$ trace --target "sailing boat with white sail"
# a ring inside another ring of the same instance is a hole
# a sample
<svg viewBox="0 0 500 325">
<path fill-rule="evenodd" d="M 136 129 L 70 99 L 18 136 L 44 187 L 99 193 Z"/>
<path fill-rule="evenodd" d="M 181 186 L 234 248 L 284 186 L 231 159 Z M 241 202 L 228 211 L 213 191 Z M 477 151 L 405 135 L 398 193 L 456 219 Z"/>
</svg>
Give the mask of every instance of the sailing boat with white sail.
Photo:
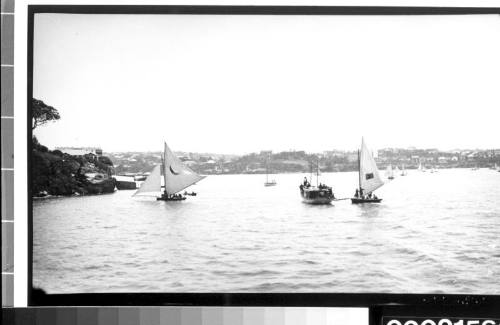
<svg viewBox="0 0 500 325">
<path fill-rule="evenodd" d="M 407 172 L 405 168 L 405 166 L 403 163 L 401 171 L 401 176 L 406 176 L 407 174 Z"/>
<path fill-rule="evenodd" d="M 420 161 L 419 165 L 418 170 L 422 172 L 425 172 L 426 170 L 425 165 L 424 167 Z"/>
<path fill-rule="evenodd" d="M 164 151 L 161 164 L 156 165 L 151 173 L 134 195 L 158 195 L 159 192 L 162 195 L 156 200 L 175 201 L 185 200 L 187 198 L 181 194 L 176 194 L 179 192 L 205 178 L 206 176 L 199 175 L 192 170 L 176 157 L 165 142 L 164 147 Z M 163 170 L 164 190 L 162 194 L 161 192 L 161 175 Z M 190 195 L 195 195 L 194 193 Z"/>
<path fill-rule="evenodd" d="M 353 204 L 366 203 L 379 203 L 383 200 L 378 198 L 371 193 L 385 184 L 384 183 L 380 176 L 376 163 L 371 152 L 367 147 L 364 141 L 364 138 L 362 138 L 361 148 L 358 152 L 359 187 L 356 191 L 354 198 L 350 198 Z"/>
<path fill-rule="evenodd" d="M 394 178 L 394 172 L 392 168 L 392 165 L 388 165 L 386 171 L 386 175 L 388 179 L 393 180 Z"/>
</svg>

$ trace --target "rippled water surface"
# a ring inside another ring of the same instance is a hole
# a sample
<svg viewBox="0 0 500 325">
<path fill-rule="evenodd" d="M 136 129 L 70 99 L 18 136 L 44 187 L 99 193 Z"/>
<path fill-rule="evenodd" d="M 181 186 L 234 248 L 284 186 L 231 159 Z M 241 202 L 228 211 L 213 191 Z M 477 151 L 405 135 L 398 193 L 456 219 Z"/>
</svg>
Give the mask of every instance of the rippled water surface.
<svg viewBox="0 0 500 325">
<path fill-rule="evenodd" d="M 454 169 L 436 173 L 409 171 L 408 176 L 396 178 L 376 192 L 384 201 L 378 205 L 352 205 L 349 200 L 335 202 L 330 206 L 312 206 L 301 203 L 298 186 L 304 175 L 300 174 L 276 175 L 277 187 L 263 187 L 264 175 L 236 175 L 210 176 L 191 188 L 199 193 L 183 202 L 165 202 L 146 197 L 140 198 L 132 197 L 133 191 L 119 191 L 108 195 L 35 200 L 33 210 L 34 243 L 33 262 L 33 283 L 50 293 L 109 292 L 319 292 L 465 293 L 500 294 L 500 173 L 490 170 Z M 338 198 L 352 196 L 357 183 L 357 173 L 324 173 L 320 180 L 332 186 Z"/>
</svg>

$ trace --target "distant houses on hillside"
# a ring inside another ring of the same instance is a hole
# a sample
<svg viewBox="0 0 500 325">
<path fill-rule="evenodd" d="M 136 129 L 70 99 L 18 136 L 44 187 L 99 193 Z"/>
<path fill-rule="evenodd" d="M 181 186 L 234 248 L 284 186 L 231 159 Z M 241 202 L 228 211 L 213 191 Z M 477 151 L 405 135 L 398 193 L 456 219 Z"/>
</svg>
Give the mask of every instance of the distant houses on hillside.
<svg viewBox="0 0 500 325">
<path fill-rule="evenodd" d="M 103 152 L 101 148 L 97 147 L 56 147 L 56 150 L 58 150 L 64 153 L 75 156 L 82 156 L 86 155 L 91 154 L 98 156 L 102 156 Z"/>
<path fill-rule="evenodd" d="M 320 153 L 307 153 L 303 151 L 292 150 L 275 153 L 269 150 L 263 150 L 259 152 L 239 156 L 218 154 L 182 152 L 175 152 L 178 158 L 195 171 L 202 174 L 240 174 L 244 173 L 253 174 L 265 173 L 268 168 L 273 173 L 287 173 L 310 172 L 312 165 L 319 163 L 323 172 L 346 171 L 353 171 L 357 169 L 358 151 L 331 150 Z M 435 149 L 421 149 L 411 148 L 405 149 L 389 148 L 379 150 L 374 155 L 380 169 L 384 168 L 390 164 L 394 166 L 404 166 L 408 169 L 417 168 L 419 164 L 431 166 L 438 166 L 443 168 L 454 167 L 469 167 L 473 166 L 488 167 L 500 162 L 500 150 L 462 150 L 442 151 Z M 121 152 L 107 154 L 113 162 L 117 173 L 141 173 L 150 172 L 156 164 L 161 163 L 161 156 L 159 152 Z"/>
</svg>

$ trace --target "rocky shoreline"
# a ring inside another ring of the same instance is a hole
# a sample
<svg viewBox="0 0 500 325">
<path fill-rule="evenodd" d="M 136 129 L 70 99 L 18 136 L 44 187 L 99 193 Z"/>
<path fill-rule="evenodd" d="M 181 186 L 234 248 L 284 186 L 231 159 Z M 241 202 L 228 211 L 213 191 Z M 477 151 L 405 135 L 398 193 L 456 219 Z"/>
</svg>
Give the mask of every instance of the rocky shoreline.
<svg viewBox="0 0 500 325">
<path fill-rule="evenodd" d="M 33 197 L 88 195 L 111 193 L 115 191 L 115 179 L 111 176 L 114 172 L 114 167 L 112 162 L 107 156 L 98 156 L 90 154 L 81 156 L 75 156 L 64 153 L 58 150 L 51 151 L 41 144 L 34 137 L 33 141 L 31 167 L 32 175 L 32 181 L 31 188 Z"/>
</svg>

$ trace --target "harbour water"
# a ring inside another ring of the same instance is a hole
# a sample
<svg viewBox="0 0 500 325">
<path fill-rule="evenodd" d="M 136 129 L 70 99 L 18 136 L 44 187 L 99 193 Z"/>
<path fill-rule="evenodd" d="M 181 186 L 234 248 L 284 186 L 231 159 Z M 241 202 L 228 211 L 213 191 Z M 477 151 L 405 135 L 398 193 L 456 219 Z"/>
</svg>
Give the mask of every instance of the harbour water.
<svg viewBox="0 0 500 325">
<path fill-rule="evenodd" d="M 40 199 L 33 203 L 33 285 L 52 293 L 127 292 L 336 292 L 437 293 L 500 294 L 500 173 L 493 170 L 443 169 L 436 173 L 411 171 L 404 177 L 398 175 L 375 193 L 383 199 L 382 204 L 352 205 L 349 200 L 337 201 L 329 206 L 314 206 L 302 204 L 298 186 L 306 174 L 286 174 L 274 175 L 279 185 L 264 188 L 265 175 L 232 175 L 210 176 L 189 189 L 199 194 L 182 202 L 156 201 L 155 197 L 132 197 L 133 191 L 119 191 L 105 195 Z M 357 184 L 357 172 L 325 173 L 319 179 L 331 187 L 338 198 L 352 197 Z"/>
</svg>

